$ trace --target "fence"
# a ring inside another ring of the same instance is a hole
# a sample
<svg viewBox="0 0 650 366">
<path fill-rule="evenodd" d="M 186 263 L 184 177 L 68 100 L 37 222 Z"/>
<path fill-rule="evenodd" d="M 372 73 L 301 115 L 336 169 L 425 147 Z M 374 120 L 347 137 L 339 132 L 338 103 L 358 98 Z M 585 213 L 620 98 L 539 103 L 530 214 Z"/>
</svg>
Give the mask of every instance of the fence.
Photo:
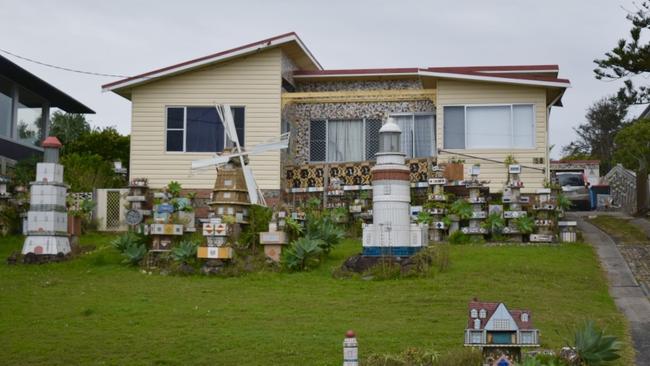
<svg viewBox="0 0 650 366">
<path fill-rule="evenodd" d="M 623 211 L 630 214 L 636 213 L 637 204 L 636 185 L 636 173 L 630 170 L 624 168 L 621 164 L 618 164 L 606 174 L 605 179 L 608 183 L 610 187 L 610 194 L 613 205 Z"/>
<path fill-rule="evenodd" d="M 127 209 L 127 204 L 126 197 L 128 193 L 128 189 L 95 189 L 95 196 L 96 204 L 95 213 L 95 217 L 98 221 L 98 231 L 126 231 L 128 227 L 124 220 Z"/>
</svg>

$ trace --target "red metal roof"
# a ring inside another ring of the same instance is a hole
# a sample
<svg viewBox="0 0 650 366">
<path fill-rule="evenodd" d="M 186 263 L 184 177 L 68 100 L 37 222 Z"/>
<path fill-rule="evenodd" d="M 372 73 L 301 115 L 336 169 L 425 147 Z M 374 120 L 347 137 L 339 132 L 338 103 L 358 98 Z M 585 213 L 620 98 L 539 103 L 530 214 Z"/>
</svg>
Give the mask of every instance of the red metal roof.
<svg viewBox="0 0 650 366">
<path fill-rule="evenodd" d="M 58 138 L 54 136 L 50 136 L 48 137 L 42 141 L 41 146 L 44 148 L 58 148 L 62 147 L 62 145 Z"/>
</svg>

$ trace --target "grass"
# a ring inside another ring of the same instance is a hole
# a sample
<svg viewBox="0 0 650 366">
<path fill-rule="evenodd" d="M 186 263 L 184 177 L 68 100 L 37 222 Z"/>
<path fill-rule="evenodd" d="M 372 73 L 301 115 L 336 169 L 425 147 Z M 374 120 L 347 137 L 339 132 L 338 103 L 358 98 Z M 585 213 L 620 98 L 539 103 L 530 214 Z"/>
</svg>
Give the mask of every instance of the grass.
<svg viewBox="0 0 650 366">
<path fill-rule="evenodd" d="M 619 244 L 629 244 L 650 243 L 649 239 L 642 230 L 630 222 L 630 219 L 604 215 L 600 215 L 594 218 L 588 220 L 594 224 L 614 238 L 615 241 Z"/>
<path fill-rule="evenodd" d="M 76 364 L 141 365 L 272 365 L 335 365 L 341 363 L 343 335 L 348 328 L 357 331 L 361 357 L 374 353 L 399 353 L 408 347 L 425 348 L 442 352 L 462 347 L 467 302 L 472 298 L 507 302 L 507 306 L 529 308 L 532 312 L 532 320 L 541 331 L 543 347 L 559 348 L 572 336 L 572 328 L 585 319 L 592 318 L 625 343 L 624 358 L 618 365 L 632 364 L 633 353 L 626 323 L 608 294 L 606 281 L 591 247 L 584 244 L 553 246 L 487 246 L 477 245 L 452 246 L 450 269 L 431 278 L 378 281 L 332 278 L 331 273 L 346 257 L 359 251 L 361 244 L 350 239 L 335 249 L 328 260 L 318 269 L 307 273 L 263 273 L 234 278 L 220 278 L 149 275 L 123 265 L 117 252 L 107 244 L 110 236 L 86 235 L 81 243 L 98 245 L 97 250 L 73 261 L 46 265 L 0 265 L 0 360 L 7 365 L 67 365 Z M 21 247 L 21 237 L 0 238 L 0 259 Z"/>
</svg>

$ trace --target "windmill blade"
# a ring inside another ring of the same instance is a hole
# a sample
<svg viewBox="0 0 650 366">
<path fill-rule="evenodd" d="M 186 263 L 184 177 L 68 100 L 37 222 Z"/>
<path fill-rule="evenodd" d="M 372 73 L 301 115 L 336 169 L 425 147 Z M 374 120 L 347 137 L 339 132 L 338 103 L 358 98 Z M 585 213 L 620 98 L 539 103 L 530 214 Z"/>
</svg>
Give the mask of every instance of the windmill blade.
<svg viewBox="0 0 650 366">
<path fill-rule="evenodd" d="M 279 140 L 269 142 L 260 144 L 253 146 L 249 153 L 250 154 L 257 154 L 268 151 L 274 150 L 278 150 L 288 148 L 289 141 L 288 137 L 284 138 L 284 134 L 283 137 Z"/>
<path fill-rule="evenodd" d="M 205 159 L 195 160 L 191 162 L 191 169 L 194 170 L 212 167 L 224 164 L 228 162 L 232 155 L 226 155 L 222 156 L 216 156 L 212 158 Z"/>
<path fill-rule="evenodd" d="M 254 177 L 252 172 L 249 167 L 246 165 L 242 167 L 247 188 L 251 204 L 266 206 L 266 203 L 257 185 Z"/>
<path fill-rule="evenodd" d="M 241 152 L 239 146 L 238 142 L 239 142 L 237 133 L 231 108 L 229 104 L 225 104 L 221 106 L 218 106 L 222 108 L 222 114 L 220 115 L 224 129 L 228 138 L 236 144 L 239 152 Z"/>
</svg>

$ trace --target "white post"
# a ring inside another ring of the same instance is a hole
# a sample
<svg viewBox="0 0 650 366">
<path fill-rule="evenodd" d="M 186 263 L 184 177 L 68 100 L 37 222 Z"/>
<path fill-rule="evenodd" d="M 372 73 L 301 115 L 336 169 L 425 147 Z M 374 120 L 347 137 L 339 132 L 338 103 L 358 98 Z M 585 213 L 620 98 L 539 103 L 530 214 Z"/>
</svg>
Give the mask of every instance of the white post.
<svg viewBox="0 0 650 366">
<path fill-rule="evenodd" d="M 346 337 L 343 342 L 343 353 L 344 359 L 343 366 L 359 366 L 358 357 L 358 344 L 355 335 L 354 331 L 350 330 L 346 332 Z"/>
</svg>

